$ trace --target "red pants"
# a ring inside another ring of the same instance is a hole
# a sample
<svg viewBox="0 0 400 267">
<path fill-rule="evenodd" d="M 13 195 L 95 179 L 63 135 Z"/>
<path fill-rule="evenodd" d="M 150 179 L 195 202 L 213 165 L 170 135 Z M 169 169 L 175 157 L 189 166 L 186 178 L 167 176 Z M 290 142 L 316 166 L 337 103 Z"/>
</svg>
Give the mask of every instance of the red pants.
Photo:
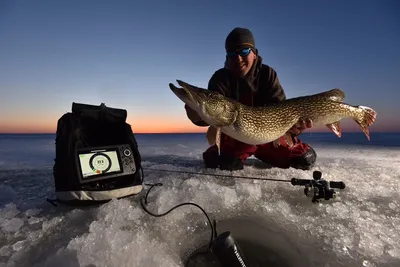
<svg viewBox="0 0 400 267">
<path fill-rule="evenodd" d="M 269 143 L 255 146 L 246 144 L 236 140 L 222 133 L 221 140 L 221 153 L 227 154 L 235 158 L 239 159 L 243 162 L 249 157 L 253 155 L 260 160 L 269 164 L 276 167 L 283 168 L 289 168 L 292 164 L 292 160 L 297 158 L 302 158 L 303 155 L 310 150 L 310 146 L 307 144 L 302 142 L 297 138 L 295 138 L 295 145 L 289 148 L 287 145 L 280 145 L 279 147 L 275 148 L 272 143 L 273 142 Z M 204 159 L 208 157 L 213 158 L 217 152 L 217 148 L 214 144 L 206 150 L 203 155 Z"/>
</svg>

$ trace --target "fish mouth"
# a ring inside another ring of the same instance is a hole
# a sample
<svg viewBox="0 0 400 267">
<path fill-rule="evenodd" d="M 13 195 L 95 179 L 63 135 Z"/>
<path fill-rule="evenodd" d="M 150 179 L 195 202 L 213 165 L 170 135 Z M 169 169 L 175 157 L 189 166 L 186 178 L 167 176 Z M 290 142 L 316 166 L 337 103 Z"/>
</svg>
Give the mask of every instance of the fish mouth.
<svg viewBox="0 0 400 267">
<path fill-rule="evenodd" d="M 219 127 L 224 126 L 230 125 L 236 120 L 237 114 L 236 106 L 232 103 L 226 100 L 221 93 L 202 88 L 197 87 L 184 82 L 178 79 L 177 82 L 183 88 L 179 88 L 170 83 L 169 86 L 173 93 L 186 104 L 198 114 L 202 119 L 204 121 L 211 125 Z"/>
<path fill-rule="evenodd" d="M 184 88 L 179 88 L 174 85 L 171 83 L 170 82 L 169 86 L 171 90 L 180 100 L 184 102 L 184 103 L 189 105 L 192 101 L 188 94 Z"/>
<path fill-rule="evenodd" d="M 200 103 L 207 98 L 206 97 L 206 93 L 209 91 L 186 83 L 180 80 L 177 80 L 177 83 L 183 88 L 179 88 L 170 83 L 169 86 L 172 91 L 176 96 L 193 109 L 197 110 L 198 109 L 200 108 Z"/>
</svg>

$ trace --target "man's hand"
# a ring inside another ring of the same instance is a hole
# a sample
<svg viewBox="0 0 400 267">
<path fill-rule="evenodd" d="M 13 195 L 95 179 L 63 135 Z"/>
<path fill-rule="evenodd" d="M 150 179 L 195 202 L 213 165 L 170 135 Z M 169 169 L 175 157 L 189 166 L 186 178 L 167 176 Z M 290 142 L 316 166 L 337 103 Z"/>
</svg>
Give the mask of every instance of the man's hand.
<svg viewBox="0 0 400 267">
<path fill-rule="evenodd" d="M 299 120 L 290 130 L 291 133 L 295 136 L 299 135 L 305 130 L 313 127 L 313 123 L 312 120 L 308 119 L 306 120 Z"/>
<path fill-rule="evenodd" d="M 185 107 L 184 105 L 188 118 L 193 122 L 197 122 L 202 120 L 200 116 L 198 115 L 196 111 L 191 108 L 186 104 L 185 103 Z"/>
</svg>

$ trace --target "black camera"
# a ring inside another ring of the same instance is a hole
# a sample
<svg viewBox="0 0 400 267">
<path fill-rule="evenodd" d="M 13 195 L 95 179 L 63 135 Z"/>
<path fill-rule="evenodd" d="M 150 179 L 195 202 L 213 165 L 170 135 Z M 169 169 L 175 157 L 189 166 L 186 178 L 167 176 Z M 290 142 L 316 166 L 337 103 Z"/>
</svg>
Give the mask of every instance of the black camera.
<svg viewBox="0 0 400 267">
<path fill-rule="evenodd" d="M 245 260 L 242 252 L 240 248 L 229 231 L 225 231 L 219 235 L 213 240 L 211 250 L 218 259 L 222 267 L 246 267 Z"/>
</svg>

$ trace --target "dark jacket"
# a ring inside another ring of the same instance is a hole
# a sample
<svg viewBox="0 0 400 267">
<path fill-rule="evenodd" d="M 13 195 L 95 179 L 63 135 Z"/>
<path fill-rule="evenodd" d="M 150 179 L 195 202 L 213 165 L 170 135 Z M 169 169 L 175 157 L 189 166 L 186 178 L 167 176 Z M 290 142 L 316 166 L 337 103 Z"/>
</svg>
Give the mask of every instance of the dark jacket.
<svg viewBox="0 0 400 267">
<path fill-rule="evenodd" d="M 278 78 L 276 71 L 269 66 L 262 63 L 262 59 L 259 55 L 252 68 L 247 76 L 243 78 L 240 78 L 234 75 L 226 68 L 222 68 L 216 71 L 210 79 L 208 86 L 208 89 L 212 91 L 217 91 L 227 97 L 237 100 L 241 103 L 251 106 L 263 106 L 270 103 L 274 103 L 282 101 L 286 99 L 286 96 Z M 208 126 L 208 124 L 203 121 L 191 121 L 198 126 Z"/>
</svg>

